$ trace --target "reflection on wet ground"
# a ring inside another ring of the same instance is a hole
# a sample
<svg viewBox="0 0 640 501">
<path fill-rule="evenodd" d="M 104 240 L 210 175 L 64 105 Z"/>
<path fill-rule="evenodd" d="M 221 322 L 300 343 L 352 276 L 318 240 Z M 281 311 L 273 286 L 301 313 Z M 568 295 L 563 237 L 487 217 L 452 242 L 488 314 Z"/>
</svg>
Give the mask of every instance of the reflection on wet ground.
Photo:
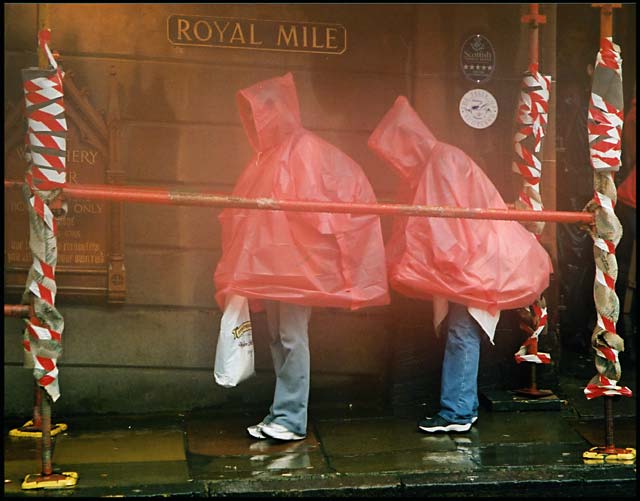
<svg viewBox="0 0 640 501">
<path fill-rule="evenodd" d="M 549 492 L 560 496 L 600 494 L 635 496 L 635 465 L 585 465 L 581 454 L 593 446 L 604 445 L 605 433 L 602 402 L 586 401 L 582 392 L 584 381 L 565 376 L 558 391 L 565 402 L 561 410 L 497 412 L 481 407 L 478 423 L 467 433 L 426 435 L 417 430 L 415 419 L 394 415 L 392 411 L 376 402 L 335 403 L 310 409 L 309 433 L 305 440 L 294 442 L 251 439 L 244 429 L 258 421 L 265 409 L 239 408 L 203 409 L 184 414 L 155 414 L 151 416 L 76 416 L 63 419 L 69 429 L 54 437 L 53 470 L 78 472 L 78 484 L 73 488 L 42 491 L 20 489 L 25 475 L 41 472 L 40 439 L 8 437 L 8 430 L 23 423 L 6 421 L 4 428 L 5 496 L 99 496 L 172 495 L 207 496 L 276 493 L 343 496 L 366 495 L 469 495 L 469 485 L 475 486 L 474 495 L 506 495 L 511 489 L 521 495 L 536 495 L 524 485 L 549 485 Z M 636 448 L 635 397 L 615 401 L 615 446 Z"/>
</svg>

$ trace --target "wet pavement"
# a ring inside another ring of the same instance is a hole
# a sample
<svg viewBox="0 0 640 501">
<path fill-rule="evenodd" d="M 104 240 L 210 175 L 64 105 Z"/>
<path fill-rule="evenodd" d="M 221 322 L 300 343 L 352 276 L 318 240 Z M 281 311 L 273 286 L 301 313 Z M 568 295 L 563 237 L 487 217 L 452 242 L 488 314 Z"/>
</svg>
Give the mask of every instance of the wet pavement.
<svg viewBox="0 0 640 501">
<path fill-rule="evenodd" d="M 8 437 L 8 431 L 24 423 L 5 419 L 4 434 L 5 496 L 20 497 L 188 496 L 193 497 L 236 496 L 409 497 L 427 496 L 456 497 L 520 496 L 525 497 L 636 497 L 636 465 L 632 464 L 585 464 L 581 454 L 592 447 L 605 445 L 604 407 L 602 399 L 587 401 L 582 392 L 586 379 L 565 374 L 561 376 L 557 396 L 562 403 L 558 410 L 525 410 L 498 412 L 484 405 L 476 423 L 468 433 L 427 435 L 416 430 L 417 417 L 436 409 L 417 408 L 405 414 L 391 411 L 379 402 L 321 403 L 310 408 L 308 438 L 293 443 L 251 439 L 244 429 L 262 419 L 265 408 L 248 406 L 202 409 L 183 414 L 127 415 L 55 417 L 53 423 L 64 421 L 68 429 L 54 437 L 53 471 L 78 473 L 77 486 L 63 489 L 21 489 L 25 475 L 41 473 L 40 439 Z M 636 449 L 636 397 L 614 400 L 615 446 Z"/>
</svg>

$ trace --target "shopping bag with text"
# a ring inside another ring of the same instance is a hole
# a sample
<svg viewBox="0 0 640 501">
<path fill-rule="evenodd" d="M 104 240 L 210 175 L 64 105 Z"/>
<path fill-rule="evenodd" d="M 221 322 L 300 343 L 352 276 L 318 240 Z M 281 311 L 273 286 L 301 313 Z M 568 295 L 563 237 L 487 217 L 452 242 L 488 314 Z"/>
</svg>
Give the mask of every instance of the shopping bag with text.
<svg viewBox="0 0 640 501">
<path fill-rule="evenodd" d="M 222 317 L 215 358 L 214 375 L 216 383 L 224 387 L 233 387 L 255 374 L 254 361 L 254 352 L 251 322 L 247 298 L 236 295 L 231 295 L 228 300 Z"/>
</svg>

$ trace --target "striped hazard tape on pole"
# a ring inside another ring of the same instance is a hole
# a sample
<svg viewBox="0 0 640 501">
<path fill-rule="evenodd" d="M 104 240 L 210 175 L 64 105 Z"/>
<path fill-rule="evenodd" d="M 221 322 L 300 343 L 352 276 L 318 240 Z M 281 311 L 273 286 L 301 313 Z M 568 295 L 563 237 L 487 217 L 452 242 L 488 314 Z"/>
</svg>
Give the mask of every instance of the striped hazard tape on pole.
<svg viewBox="0 0 640 501">
<path fill-rule="evenodd" d="M 540 191 L 540 183 L 542 171 L 542 162 L 539 157 L 542 146 L 542 140 L 546 132 L 548 112 L 550 77 L 541 75 L 538 71 L 538 65 L 534 63 L 530 65 L 522 81 L 517 112 L 516 125 L 517 129 L 514 138 L 515 159 L 512 164 L 512 170 L 523 177 L 523 185 L 515 205 L 517 209 L 542 210 L 543 206 Z M 535 222 L 524 225 L 538 237 L 544 229 L 544 222 Z"/>
<path fill-rule="evenodd" d="M 596 172 L 618 172 L 620 165 L 621 143 L 624 114 L 623 108 L 606 101 L 603 95 L 598 93 L 598 87 L 610 86 L 605 82 L 596 82 L 596 71 L 601 78 L 606 75 L 617 80 L 622 84 L 620 48 L 608 38 L 601 38 L 601 47 L 596 59 L 596 66 L 594 72 L 594 82 L 588 112 L 588 131 L 590 148 L 591 164 Z"/>
<path fill-rule="evenodd" d="M 525 309 L 525 312 L 520 311 L 520 328 L 525 332 L 531 334 L 515 354 L 515 359 L 517 363 L 526 362 L 541 364 L 547 364 L 551 363 L 551 357 L 549 353 L 545 353 L 537 351 L 537 344 L 539 336 L 544 332 L 547 325 L 547 308 L 545 304 L 545 299 L 541 296 L 534 304 Z"/>
<path fill-rule="evenodd" d="M 631 397 L 633 392 L 627 387 L 618 386 L 616 380 L 609 379 L 601 375 L 596 375 L 583 390 L 588 400 L 602 396 L 612 396 L 621 395 Z"/>
<path fill-rule="evenodd" d="M 551 77 L 539 74 L 538 62 L 530 64 L 521 84 L 516 119 L 516 131 L 514 137 L 515 158 L 512 163 L 512 170 L 523 177 L 523 185 L 515 204 L 516 209 L 542 211 L 543 205 L 540 190 L 542 170 L 542 161 L 539 157 L 542 150 L 542 141 L 547 128 Z M 547 311 L 545 298 L 541 296 L 531 306 L 519 310 L 521 329 L 530 335 L 520 347 L 514 356 L 517 363 L 528 362 L 539 364 L 551 364 L 551 354 L 538 351 L 538 338 L 547 328 Z M 544 222 L 530 222 L 522 224 L 539 240 L 544 228 Z"/>
<path fill-rule="evenodd" d="M 593 287 L 597 318 L 591 340 L 592 347 L 595 351 L 595 366 L 598 374 L 590 380 L 584 391 L 588 399 L 606 395 L 618 395 L 631 396 L 631 389 L 616 385 L 622 374 L 618 355 L 624 348 L 624 340 L 616 333 L 616 323 L 618 319 L 620 306 L 615 287 L 618 271 L 615 249 L 622 235 L 622 228 L 614 210 L 617 199 L 617 191 L 614 181 L 614 173 L 619 170 L 621 163 L 621 143 L 623 120 L 623 97 L 620 48 L 607 37 L 602 37 L 593 75 L 591 98 L 589 104 L 587 128 L 589 137 L 591 164 L 594 171 L 594 196 L 584 209 L 594 213 L 594 226 L 590 230 L 594 247 L 595 275 Z"/>
<path fill-rule="evenodd" d="M 33 258 L 33 263 L 29 271 L 23 303 L 33 303 L 32 313 L 25 321 L 26 326 L 23 338 L 26 366 L 33 369 L 36 382 L 45 389 L 54 402 L 60 397 L 57 361 L 62 352 L 62 334 L 64 327 L 63 318 L 55 307 L 56 286 L 55 271 L 57 260 L 57 225 L 55 216 L 50 206 L 60 194 L 66 183 L 66 138 L 67 130 L 62 85 L 63 73 L 49 49 L 50 30 L 41 30 L 38 34 L 38 43 L 47 55 L 50 68 L 29 68 L 22 71 L 26 109 L 27 129 L 25 140 L 28 165 L 23 188 L 23 194 L 28 203 L 30 226 L 30 248 Z M 62 215 L 66 210 L 66 204 L 60 206 Z"/>
</svg>

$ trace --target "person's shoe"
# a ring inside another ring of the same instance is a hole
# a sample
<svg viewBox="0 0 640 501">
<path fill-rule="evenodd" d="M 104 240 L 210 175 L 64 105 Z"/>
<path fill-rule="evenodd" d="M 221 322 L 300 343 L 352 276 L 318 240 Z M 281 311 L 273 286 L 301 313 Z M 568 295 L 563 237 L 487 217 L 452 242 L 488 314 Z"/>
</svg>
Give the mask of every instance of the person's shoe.
<svg viewBox="0 0 640 501">
<path fill-rule="evenodd" d="M 478 419 L 478 416 L 474 416 L 473 418 L 472 416 L 471 422 L 472 426 Z"/>
<path fill-rule="evenodd" d="M 265 424 L 260 428 L 261 433 L 267 437 L 273 438 L 279 440 L 287 441 L 296 440 L 301 440 L 307 437 L 304 435 L 299 435 L 289 430 L 283 426 L 276 423 L 268 423 L 270 424 Z"/>
<path fill-rule="evenodd" d="M 420 421 L 418 424 L 419 429 L 428 433 L 443 432 L 467 432 L 471 427 L 473 422 L 466 423 L 464 424 L 452 423 L 446 420 L 439 415 L 430 418 L 428 417 Z"/>
<path fill-rule="evenodd" d="M 264 421 L 261 422 L 255 425 L 251 426 L 246 429 L 248 434 L 252 437 L 258 439 L 266 439 L 267 437 L 262 433 L 262 429 L 265 425 Z"/>
</svg>

